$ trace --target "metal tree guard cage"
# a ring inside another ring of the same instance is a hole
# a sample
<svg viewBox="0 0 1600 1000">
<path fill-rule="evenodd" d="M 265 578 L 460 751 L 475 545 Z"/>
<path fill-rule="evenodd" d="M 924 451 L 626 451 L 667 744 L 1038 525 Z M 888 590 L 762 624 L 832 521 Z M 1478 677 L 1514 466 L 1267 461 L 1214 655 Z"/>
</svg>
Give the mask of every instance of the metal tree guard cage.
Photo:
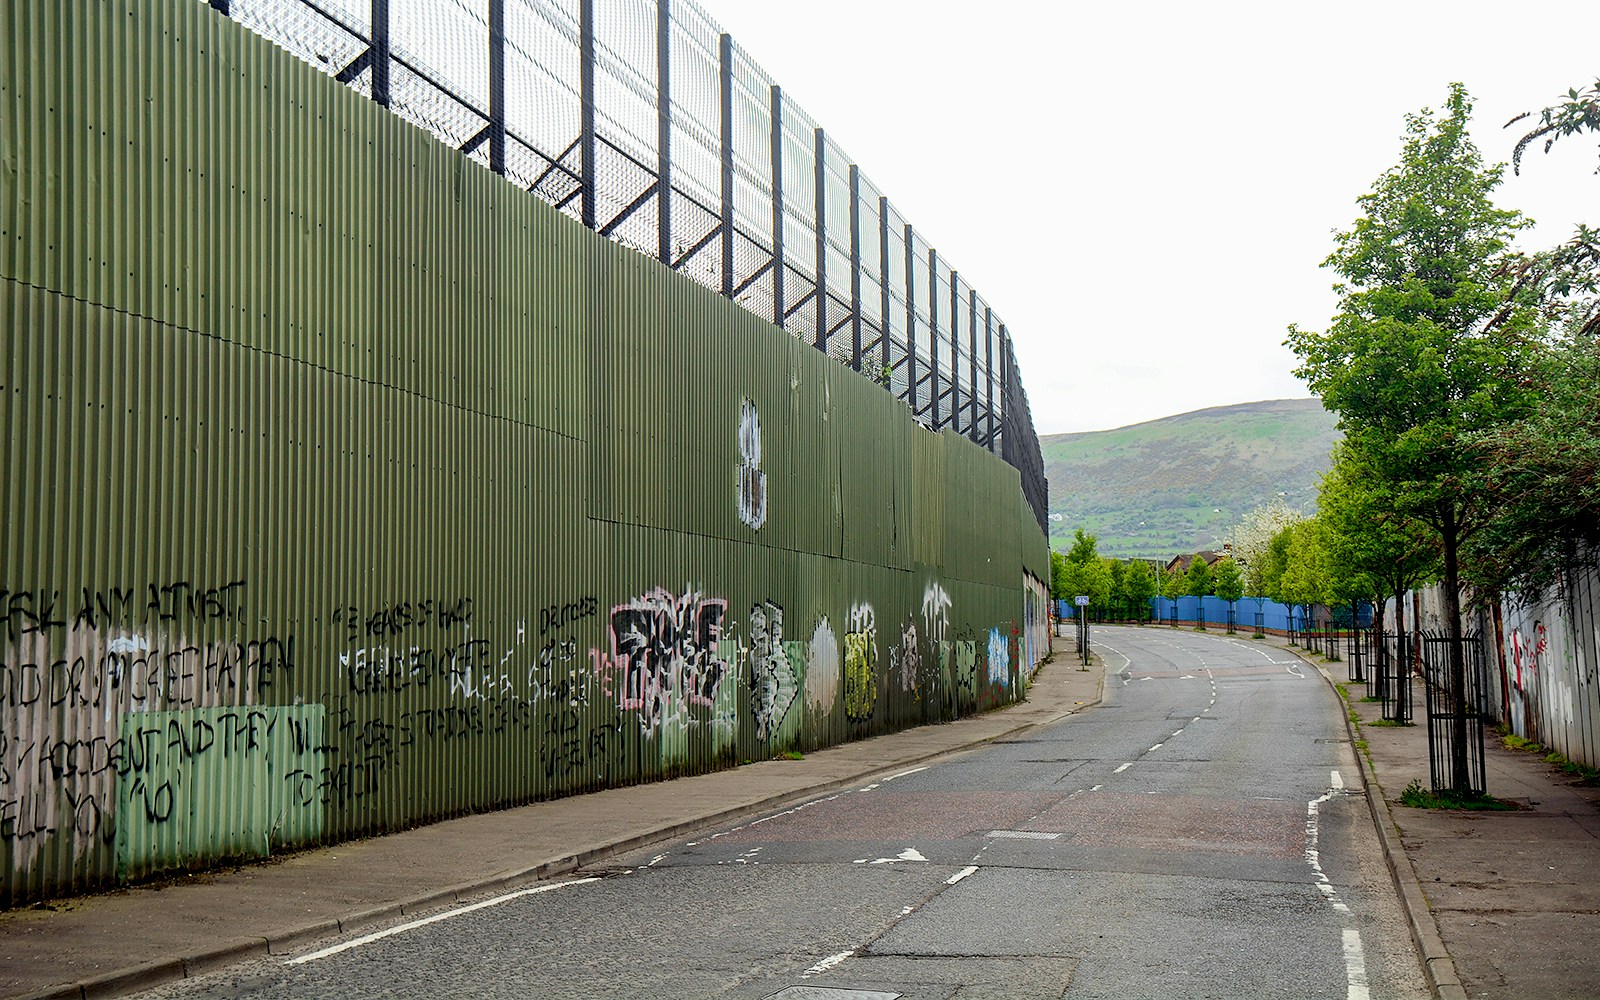
<svg viewBox="0 0 1600 1000">
<path fill-rule="evenodd" d="M 1458 641 L 1446 634 L 1422 633 L 1422 640 L 1429 736 L 1430 780 L 1434 791 L 1455 790 L 1480 795 L 1486 791 L 1484 732 L 1486 684 L 1486 667 L 1484 645 L 1481 634 L 1467 634 Z M 1465 694 L 1462 713 L 1456 714 L 1450 664 L 1451 647 L 1459 641 L 1463 655 Z M 1458 739 L 1465 742 L 1465 775 L 1453 775 Z"/>
</svg>

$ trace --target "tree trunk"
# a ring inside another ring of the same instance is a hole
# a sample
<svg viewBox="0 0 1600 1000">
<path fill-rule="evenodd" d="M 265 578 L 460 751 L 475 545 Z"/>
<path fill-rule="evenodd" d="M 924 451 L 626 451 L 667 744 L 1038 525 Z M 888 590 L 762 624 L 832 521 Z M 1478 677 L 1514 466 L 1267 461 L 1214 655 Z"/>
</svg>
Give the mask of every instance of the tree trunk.
<svg viewBox="0 0 1600 1000">
<path fill-rule="evenodd" d="M 1441 527 L 1441 539 L 1443 548 L 1444 592 L 1445 615 L 1447 620 L 1449 657 L 1450 709 L 1452 713 L 1451 779 L 1450 788 L 1464 795 L 1471 791 L 1468 762 L 1465 678 L 1465 662 L 1460 607 L 1458 557 L 1459 535 L 1454 509 L 1445 512 Z"/>
<path fill-rule="evenodd" d="M 1395 615 L 1396 637 L 1395 663 L 1388 678 L 1389 682 L 1397 684 L 1403 682 L 1409 685 L 1409 674 L 1407 654 L 1407 638 L 1405 628 L 1405 610 L 1404 601 L 1405 593 L 1397 581 L 1397 589 L 1395 593 L 1396 607 Z M 1388 693 L 1399 704 L 1399 691 Z"/>
</svg>

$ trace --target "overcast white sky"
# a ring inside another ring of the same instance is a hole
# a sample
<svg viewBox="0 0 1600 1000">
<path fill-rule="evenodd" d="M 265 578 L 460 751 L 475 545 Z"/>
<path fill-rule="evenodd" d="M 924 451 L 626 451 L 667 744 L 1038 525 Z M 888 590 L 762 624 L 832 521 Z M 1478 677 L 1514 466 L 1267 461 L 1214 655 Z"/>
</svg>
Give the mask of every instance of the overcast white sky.
<svg viewBox="0 0 1600 1000">
<path fill-rule="evenodd" d="M 1333 310 L 1332 277 L 1318 266 L 1332 248 L 1331 231 L 1351 226 L 1360 194 L 1398 158 L 1405 113 L 1442 104 L 1451 81 L 1463 81 L 1477 102 L 1474 133 L 1487 161 L 1508 160 L 1519 131 L 1502 123 L 1600 77 L 1600 2 L 1529 2 L 1149 3 L 909 2 L 878 0 L 699 0 L 702 6 L 815 118 L 1005 320 L 1013 336 L 1039 433 L 1106 429 L 1214 405 L 1308 395 L 1282 342 L 1289 322 L 1321 330 Z M 1508 176 L 1498 200 L 1539 220 L 1523 240 L 1530 248 L 1560 243 L 1578 220 L 1600 224 L 1599 141 L 1578 136 L 1547 155 L 1531 148 L 1521 177 Z"/>
</svg>

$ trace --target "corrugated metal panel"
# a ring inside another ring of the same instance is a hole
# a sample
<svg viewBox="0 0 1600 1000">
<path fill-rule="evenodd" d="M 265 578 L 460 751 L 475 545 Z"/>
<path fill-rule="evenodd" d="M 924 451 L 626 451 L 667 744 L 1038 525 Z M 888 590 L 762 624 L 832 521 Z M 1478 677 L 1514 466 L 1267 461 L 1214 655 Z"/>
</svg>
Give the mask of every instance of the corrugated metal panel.
<svg viewBox="0 0 1600 1000">
<path fill-rule="evenodd" d="M 926 432 L 878 386 L 649 259 L 607 242 L 193 0 L 13 5 L 0 14 L 0 173 L 0 470 L 0 848 L 7 902 L 392 829 L 475 810 L 711 768 L 952 716 L 1019 696 L 1014 631 L 1025 609 L 1021 573 L 1048 558 L 1011 468 L 965 440 Z"/>
</svg>

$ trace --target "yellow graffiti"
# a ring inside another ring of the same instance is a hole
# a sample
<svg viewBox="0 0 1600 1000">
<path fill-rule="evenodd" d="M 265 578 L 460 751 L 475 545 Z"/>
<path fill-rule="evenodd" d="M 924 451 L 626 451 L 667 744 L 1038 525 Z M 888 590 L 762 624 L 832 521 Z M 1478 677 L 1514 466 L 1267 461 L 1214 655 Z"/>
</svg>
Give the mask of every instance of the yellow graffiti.
<svg viewBox="0 0 1600 1000">
<path fill-rule="evenodd" d="M 848 632 L 845 637 L 845 704 L 847 716 L 853 721 L 860 721 L 871 717 L 876 699 L 876 649 L 868 632 Z"/>
</svg>

